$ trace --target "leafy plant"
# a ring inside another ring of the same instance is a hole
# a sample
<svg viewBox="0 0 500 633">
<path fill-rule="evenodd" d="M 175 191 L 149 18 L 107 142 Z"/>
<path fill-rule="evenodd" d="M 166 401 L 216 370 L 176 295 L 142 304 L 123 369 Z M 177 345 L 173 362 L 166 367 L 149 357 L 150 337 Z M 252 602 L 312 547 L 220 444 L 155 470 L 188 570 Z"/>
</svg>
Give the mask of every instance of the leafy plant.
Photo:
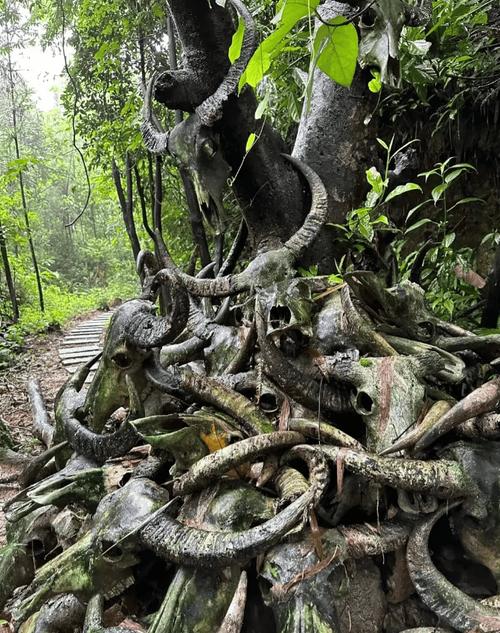
<svg viewBox="0 0 500 633">
<path fill-rule="evenodd" d="M 374 165 L 366 171 L 366 179 L 371 188 L 366 197 L 364 206 L 350 211 L 347 215 L 345 224 L 329 224 L 329 226 L 335 227 L 343 233 L 343 239 L 348 241 L 350 247 L 360 251 L 373 242 L 377 231 L 384 230 L 384 227 L 389 227 L 391 223 L 388 216 L 385 212 L 386 205 L 392 200 L 411 191 L 417 190 L 422 191 L 421 187 L 417 183 L 409 182 L 395 187 L 389 191 L 390 185 L 389 173 L 391 164 L 395 157 L 416 141 L 411 141 L 394 151 L 394 137 L 388 144 L 381 139 L 376 139 L 386 152 L 386 160 L 383 176 Z"/>
</svg>

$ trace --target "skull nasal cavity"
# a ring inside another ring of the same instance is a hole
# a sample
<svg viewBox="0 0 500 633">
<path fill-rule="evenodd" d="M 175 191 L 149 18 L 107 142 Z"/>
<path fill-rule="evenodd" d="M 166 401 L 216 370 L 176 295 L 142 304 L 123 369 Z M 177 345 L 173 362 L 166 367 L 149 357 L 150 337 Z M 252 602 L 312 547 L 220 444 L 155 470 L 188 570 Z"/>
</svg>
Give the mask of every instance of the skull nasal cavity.
<svg viewBox="0 0 500 633">
<path fill-rule="evenodd" d="M 367 415 L 371 413 L 373 409 L 374 404 L 373 400 L 367 392 L 363 391 L 359 391 L 357 395 L 356 402 L 356 407 L 359 413 Z"/>
<path fill-rule="evenodd" d="M 285 306 L 272 306 L 270 313 L 270 321 L 273 327 L 279 327 L 285 324 L 289 324 L 291 320 L 291 312 L 289 308 Z"/>
</svg>

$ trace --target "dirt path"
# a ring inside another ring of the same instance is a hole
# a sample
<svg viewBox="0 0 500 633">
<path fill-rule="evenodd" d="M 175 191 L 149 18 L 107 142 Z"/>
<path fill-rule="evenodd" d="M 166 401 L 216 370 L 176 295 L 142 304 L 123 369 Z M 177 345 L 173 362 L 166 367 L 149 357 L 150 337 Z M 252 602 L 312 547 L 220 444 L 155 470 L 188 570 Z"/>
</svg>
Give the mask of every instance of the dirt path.
<svg viewBox="0 0 500 633">
<path fill-rule="evenodd" d="M 59 346 L 67 333 L 81 323 L 99 316 L 104 313 L 96 311 L 82 315 L 68 323 L 62 331 L 29 337 L 26 342 L 26 349 L 17 359 L 15 364 L 0 373 L 0 417 L 9 430 L 16 444 L 16 450 L 27 455 L 38 454 L 44 446 L 32 435 L 32 416 L 26 386 L 29 377 L 38 378 L 48 411 L 52 415 L 55 396 L 59 389 L 69 376 L 61 361 L 59 354 Z M 18 491 L 17 484 L 8 482 L 2 484 L 2 480 L 9 479 L 10 472 L 4 467 L 0 466 L 0 505 Z M 0 510 L 0 546 L 4 537 L 3 514 Z"/>
</svg>

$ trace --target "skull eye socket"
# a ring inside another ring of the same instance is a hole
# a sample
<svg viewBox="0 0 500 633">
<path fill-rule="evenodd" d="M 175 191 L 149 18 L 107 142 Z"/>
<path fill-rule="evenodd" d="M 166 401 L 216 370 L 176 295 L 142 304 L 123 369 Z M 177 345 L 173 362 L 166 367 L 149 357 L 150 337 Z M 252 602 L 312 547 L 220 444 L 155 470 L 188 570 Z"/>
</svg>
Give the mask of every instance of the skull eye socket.
<svg viewBox="0 0 500 633">
<path fill-rule="evenodd" d="M 202 142 L 201 149 L 202 151 L 210 158 L 214 156 L 216 152 L 216 147 L 214 142 L 210 139 L 206 139 Z"/>
<path fill-rule="evenodd" d="M 362 21 L 362 26 L 368 28 L 370 28 L 374 26 L 377 16 L 376 12 L 372 9 L 368 7 L 363 13 L 361 21 Z"/>
<path fill-rule="evenodd" d="M 102 543 L 102 558 L 109 562 L 118 562 L 123 557 L 124 553 L 122 549 L 111 541 L 104 540 Z"/>
<path fill-rule="evenodd" d="M 130 367 L 132 363 L 132 361 L 126 353 L 120 352 L 116 354 L 112 357 L 112 359 L 113 363 L 118 367 L 122 369 L 125 369 Z"/>
</svg>

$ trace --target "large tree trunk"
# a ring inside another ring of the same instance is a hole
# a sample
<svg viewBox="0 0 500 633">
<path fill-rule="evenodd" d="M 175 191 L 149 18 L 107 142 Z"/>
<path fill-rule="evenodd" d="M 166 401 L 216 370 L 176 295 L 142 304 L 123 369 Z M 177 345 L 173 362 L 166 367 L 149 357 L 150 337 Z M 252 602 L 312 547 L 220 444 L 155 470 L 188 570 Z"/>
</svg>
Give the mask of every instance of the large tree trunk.
<svg viewBox="0 0 500 633">
<path fill-rule="evenodd" d="M 358 68 L 353 83 L 349 89 L 336 84 L 317 67 L 313 75 L 313 85 L 309 108 L 304 106 L 294 147 L 293 154 L 307 163 L 319 174 L 327 188 L 329 199 L 329 222 L 342 223 L 348 211 L 360 207 L 366 192 L 365 171 L 374 163 L 375 151 L 376 123 L 366 121 L 374 105 L 367 87 L 367 79 L 364 72 Z M 334 264 L 345 252 L 345 247 L 334 243 L 334 233 L 331 227 L 325 226 L 316 242 L 314 251 L 308 255 L 307 264 L 318 264 L 322 272 L 334 271 Z M 328 0 L 319 7 L 321 17 L 326 20 L 338 15 L 349 17 L 354 11 L 348 4 Z M 322 24 L 316 19 L 316 28 Z"/>
<path fill-rule="evenodd" d="M 288 151 L 280 137 L 266 123 L 260 133 L 260 124 L 254 117 L 256 106 L 255 98 L 250 90 L 244 90 L 239 99 L 231 98 L 224 109 L 224 116 L 214 129 L 220 134 L 224 157 L 236 177 L 233 188 L 248 226 L 251 246 L 255 248 L 273 246 L 287 238 L 296 230 L 304 217 L 305 207 L 299 178 L 290 165 L 279 154 Z M 200 3 L 193 0 L 171 0 L 169 4 L 179 38 L 183 48 L 183 65 L 181 70 L 167 73 L 157 90 L 156 98 L 168 108 L 191 111 L 215 91 L 230 66 L 227 53 L 234 27 L 228 12 L 217 6 L 210 8 L 209 3 Z M 245 147 L 250 133 L 259 133 L 259 139 L 245 157 Z"/>
</svg>

